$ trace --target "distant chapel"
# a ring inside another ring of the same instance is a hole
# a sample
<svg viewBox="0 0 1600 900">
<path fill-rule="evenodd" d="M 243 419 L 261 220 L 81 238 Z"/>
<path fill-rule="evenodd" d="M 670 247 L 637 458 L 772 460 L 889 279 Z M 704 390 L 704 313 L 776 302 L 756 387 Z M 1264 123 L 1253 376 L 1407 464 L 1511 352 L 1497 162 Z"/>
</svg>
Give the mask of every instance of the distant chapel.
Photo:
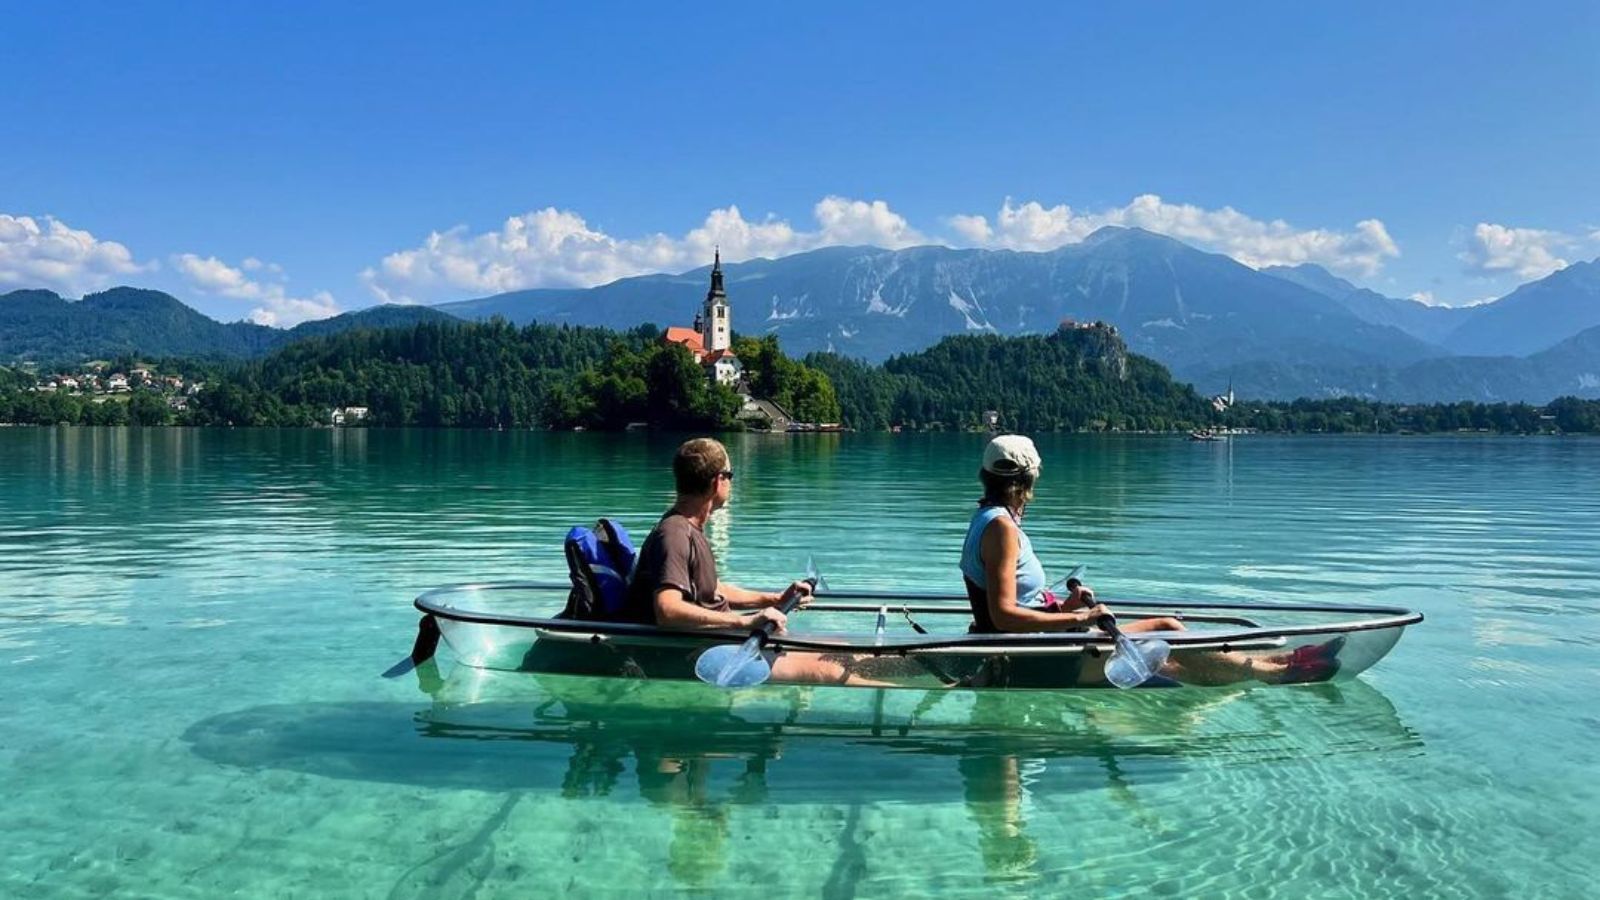
<svg viewBox="0 0 1600 900">
<path fill-rule="evenodd" d="M 741 362 L 731 349 L 731 310 L 724 287 L 723 275 L 720 265 L 720 247 L 715 254 L 709 290 L 692 328 L 668 327 L 663 337 L 664 342 L 680 344 L 689 349 L 715 382 L 735 386 L 741 383 L 744 370 Z"/>
</svg>

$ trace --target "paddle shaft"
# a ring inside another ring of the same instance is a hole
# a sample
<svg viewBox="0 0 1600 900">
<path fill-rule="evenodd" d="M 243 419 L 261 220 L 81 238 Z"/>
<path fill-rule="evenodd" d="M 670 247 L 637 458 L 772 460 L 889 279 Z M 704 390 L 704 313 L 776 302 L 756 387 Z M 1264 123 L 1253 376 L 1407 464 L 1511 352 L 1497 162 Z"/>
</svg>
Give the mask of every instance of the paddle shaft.
<svg viewBox="0 0 1600 900">
<path fill-rule="evenodd" d="M 776 622 L 767 619 L 754 629 L 731 656 L 720 655 L 719 651 L 728 645 L 712 648 L 703 654 L 696 666 L 696 673 L 703 681 L 726 687 L 740 670 L 745 668 L 746 664 L 757 659 L 763 646 L 776 628 Z M 799 593 L 794 593 L 778 605 L 778 610 L 786 616 L 798 606 L 802 598 Z M 714 675 L 701 671 L 701 666 L 711 660 L 719 660 L 721 664 Z M 764 667 L 765 673 L 750 683 L 757 684 L 765 681 L 771 672 Z M 818 579 L 806 578 L 806 582 L 814 590 Z"/>
<path fill-rule="evenodd" d="M 747 644 L 751 641 L 755 641 L 757 647 L 761 646 L 772 634 L 776 627 L 776 623 L 768 619 L 751 631 Z M 799 606 L 803 596 L 796 592 L 778 606 L 778 610 L 786 616 Z M 817 582 L 817 578 L 808 578 L 803 580 L 814 592 Z"/>
</svg>

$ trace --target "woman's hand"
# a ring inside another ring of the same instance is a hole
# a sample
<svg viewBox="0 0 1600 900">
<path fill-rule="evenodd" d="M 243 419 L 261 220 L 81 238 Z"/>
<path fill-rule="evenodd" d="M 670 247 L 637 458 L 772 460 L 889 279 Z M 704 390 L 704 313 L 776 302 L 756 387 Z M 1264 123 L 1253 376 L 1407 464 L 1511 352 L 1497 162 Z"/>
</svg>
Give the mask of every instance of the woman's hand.
<svg viewBox="0 0 1600 900">
<path fill-rule="evenodd" d="M 1112 611 L 1103 604 L 1096 603 L 1087 607 L 1081 612 L 1076 615 L 1082 616 L 1081 620 L 1087 624 L 1092 625 L 1096 624 L 1101 617 L 1113 615 Z"/>
</svg>

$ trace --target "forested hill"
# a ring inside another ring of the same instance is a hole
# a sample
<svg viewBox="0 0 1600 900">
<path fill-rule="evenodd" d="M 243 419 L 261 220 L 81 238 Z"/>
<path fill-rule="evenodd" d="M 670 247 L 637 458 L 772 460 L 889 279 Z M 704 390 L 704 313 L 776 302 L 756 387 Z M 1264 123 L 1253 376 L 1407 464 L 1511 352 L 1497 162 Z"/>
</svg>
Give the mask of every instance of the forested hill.
<svg viewBox="0 0 1600 900">
<path fill-rule="evenodd" d="M 436 427 L 532 427 L 543 423 L 545 406 L 554 390 L 570 384 L 582 372 L 598 367 L 608 356 L 645 346 L 656 336 L 652 325 L 624 333 L 595 328 L 533 325 L 521 328 L 498 321 L 483 324 L 426 323 L 406 328 L 353 331 L 291 344 L 223 379 L 197 398 L 196 413 L 202 423 L 245 425 L 306 425 L 326 423 L 331 408 L 368 407 L 370 424 Z"/>
<path fill-rule="evenodd" d="M 326 421 L 328 409 L 352 406 L 369 407 L 368 424 L 437 427 L 576 427 L 617 430 L 637 421 L 659 428 L 712 430 L 737 426 L 738 400 L 727 387 L 711 385 L 685 350 L 659 342 L 659 330 L 649 324 L 624 332 L 574 326 L 516 325 L 495 321 L 479 324 L 425 324 L 407 328 L 348 333 L 292 344 L 220 381 L 196 399 L 199 421 L 240 424 L 309 424 Z M 819 353 L 800 363 L 784 357 L 774 337 L 735 341 L 756 394 L 778 400 L 804 421 L 838 421 L 861 430 L 891 427 L 957 429 L 983 426 L 985 410 L 997 410 L 1002 427 L 1020 431 L 1189 428 L 1207 423 L 1208 402 L 1153 361 L 1129 353 L 1114 329 L 1095 327 L 1065 327 L 1050 335 L 1006 338 L 991 335 L 951 337 L 922 352 L 891 358 L 882 367 Z"/>
<path fill-rule="evenodd" d="M 684 347 L 662 343 L 659 328 L 646 324 L 625 332 L 573 326 L 532 325 L 520 328 L 497 319 L 487 323 L 427 323 L 406 328 L 349 332 L 292 344 L 223 378 L 195 399 L 194 420 L 201 424 L 306 425 L 328 422 L 331 409 L 366 407 L 366 424 L 392 426 L 502 428 L 552 427 L 620 430 L 638 422 L 662 429 L 718 430 L 737 427 L 741 400 L 728 386 L 713 384 Z M 760 396 L 776 398 L 812 421 L 838 421 L 838 409 L 826 377 L 781 355 L 774 340 L 739 340 L 750 382 Z"/>
<path fill-rule="evenodd" d="M 224 379 L 196 399 L 196 415 L 202 423 L 279 425 L 324 423 L 331 408 L 367 406 L 370 424 L 434 427 L 536 427 L 618 429 L 639 421 L 657 428 L 712 430 L 736 426 L 739 401 L 729 388 L 711 384 L 683 348 L 661 344 L 657 327 L 647 324 L 625 332 L 575 326 L 514 325 L 498 320 L 475 324 L 433 323 L 405 328 L 347 333 L 291 344 Z M 985 410 L 997 410 L 1003 427 L 1020 431 L 1189 428 L 1206 423 L 1209 406 L 1193 389 L 1176 383 L 1161 365 L 1130 353 L 1112 328 L 1067 326 L 1050 335 L 1007 338 L 992 335 L 949 337 L 928 350 L 889 359 L 882 367 L 826 354 L 814 354 L 802 363 L 784 357 L 774 336 L 735 341 L 756 395 L 777 400 L 803 421 L 838 421 L 857 429 L 959 429 L 983 426 Z"/>
<path fill-rule="evenodd" d="M 363 328 L 385 328 L 434 321 L 455 321 L 447 314 L 426 307 L 380 306 L 306 323 L 284 330 L 247 322 L 222 323 L 212 319 L 163 292 L 119 286 L 72 302 L 46 290 L 20 290 L 0 295 L 0 363 L 21 359 L 45 364 L 70 363 L 128 355 L 146 358 L 183 357 L 194 359 L 245 359 L 260 356 L 272 349 L 304 338 Z"/>
<path fill-rule="evenodd" d="M 993 335 L 952 336 L 924 351 L 892 357 L 879 367 L 829 354 L 811 354 L 804 362 L 829 375 L 846 424 L 859 429 L 879 429 L 896 425 L 912 428 L 969 428 L 984 425 L 986 410 L 998 413 L 1001 428 L 1024 432 L 1088 429 L 1162 430 L 1194 427 L 1208 421 L 1208 402 L 1187 385 L 1176 383 L 1163 365 L 1129 352 L 1114 330 L 1103 326 L 1064 326 L 1052 334 L 1005 338 Z"/>
</svg>

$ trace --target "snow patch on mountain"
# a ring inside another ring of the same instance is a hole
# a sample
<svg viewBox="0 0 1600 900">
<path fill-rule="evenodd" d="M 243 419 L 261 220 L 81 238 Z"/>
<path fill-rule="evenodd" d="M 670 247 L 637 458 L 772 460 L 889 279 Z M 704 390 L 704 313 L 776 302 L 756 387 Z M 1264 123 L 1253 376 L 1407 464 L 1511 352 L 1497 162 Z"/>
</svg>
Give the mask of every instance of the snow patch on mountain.
<svg viewBox="0 0 1600 900">
<path fill-rule="evenodd" d="M 997 330 L 986 321 L 986 317 L 981 307 L 974 301 L 969 301 L 951 289 L 948 296 L 949 305 L 964 316 L 966 330 Z M 984 317 L 985 321 L 981 322 L 974 318 L 973 313 Z"/>
<path fill-rule="evenodd" d="M 896 307 L 885 303 L 882 298 L 882 286 L 881 284 L 873 290 L 868 302 L 867 312 L 871 314 L 880 314 L 904 318 L 911 305 L 909 302 Z"/>
<path fill-rule="evenodd" d="M 797 319 L 804 316 L 802 308 L 805 298 L 804 294 L 788 311 L 779 310 L 781 299 L 778 295 L 774 294 L 771 299 L 771 310 L 766 321 L 779 321 Z"/>
</svg>

